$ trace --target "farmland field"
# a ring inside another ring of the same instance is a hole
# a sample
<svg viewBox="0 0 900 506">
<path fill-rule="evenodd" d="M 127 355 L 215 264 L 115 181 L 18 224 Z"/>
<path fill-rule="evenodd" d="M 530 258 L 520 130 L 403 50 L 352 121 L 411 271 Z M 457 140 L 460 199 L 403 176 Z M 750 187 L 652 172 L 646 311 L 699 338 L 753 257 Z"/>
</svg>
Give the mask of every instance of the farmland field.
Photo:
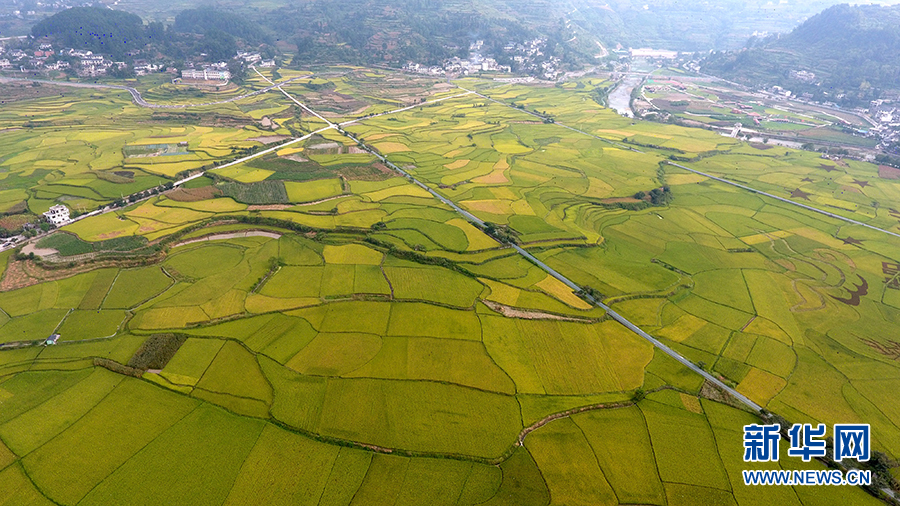
<svg viewBox="0 0 900 506">
<path fill-rule="evenodd" d="M 599 300 L 723 384 L 791 423 L 870 423 L 873 450 L 887 455 L 888 469 L 900 455 L 900 410 L 891 399 L 900 381 L 896 336 L 900 327 L 900 239 L 896 239 L 900 182 L 879 177 L 877 166 L 854 160 L 833 161 L 795 149 L 762 149 L 707 131 L 621 118 L 593 100 L 606 81 L 598 77 L 574 78 L 564 85 L 499 83 L 473 77 L 446 82 L 384 71 L 342 68 L 283 86 L 329 120 L 350 122 L 309 136 L 326 123 L 292 116 L 292 103 L 278 92 L 168 114 L 134 105 L 119 91 L 86 89 L 11 105 L 0 110 L 1 157 L 0 204 L 34 214 L 62 202 L 79 213 L 116 205 L 35 240 L 38 254 L 0 255 L 0 505 L 47 501 L 58 504 L 473 504 L 510 505 L 585 504 L 878 504 L 859 487 L 746 487 L 741 469 L 825 469 L 823 462 L 743 463 L 740 441 L 744 425 L 762 422 L 762 414 L 739 402 L 589 301 Z M 206 168 L 260 152 L 268 141 L 271 151 L 189 181 L 183 188 L 127 197 Z M 150 100 L 179 103 L 178 87 L 162 83 L 147 93 Z M 667 160 L 786 199 L 771 198 L 667 164 Z M 146 371 L 130 362 L 139 348 L 161 361 Z M 793 205 L 791 201 L 863 222 L 871 229 Z M 263 129 L 263 114 L 291 128 Z M 164 335 L 179 346 L 149 350 Z M 34 114 L 47 122 L 20 128 Z M 43 344 L 55 332 L 59 344 Z"/>
</svg>

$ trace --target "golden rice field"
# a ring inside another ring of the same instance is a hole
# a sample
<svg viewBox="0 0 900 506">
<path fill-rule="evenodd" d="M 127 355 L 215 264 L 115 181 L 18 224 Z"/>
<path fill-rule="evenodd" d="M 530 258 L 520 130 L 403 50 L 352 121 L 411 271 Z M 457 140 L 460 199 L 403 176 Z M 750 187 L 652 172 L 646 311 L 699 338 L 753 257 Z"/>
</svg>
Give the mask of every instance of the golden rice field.
<svg viewBox="0 0 900 506">
<path fill-rule="evenodd" d="M 331 130 L 252 161 L 213 171 L 183 189 L 156 195 L 62 227 L 72 235 L 47 241 L 92 253 L 53 264 L 0 256 L 0 504 L 108 504 L 126 497 L 134 504 L 657 504 L 879 504 L 860 487 L 747 487 L 742 469 L 825 469 L 824 463 L 783 456 L 779 463 L 744 463 L 742 426 L 761 422 L 759 415 L 726 403 L 695 374 L 415 184 Z M 587 76 L 558 87 L 459 80 L 457 85 L 482 91 L 497 103 L 472 94 L 348 124 L 345 129 L 432 189 L 492 226 L 695 364 L 790 423 L 870 423 L 873 449 L 895 460 L 900 454 L 900 413 L 892 399 L 900 374 L 896 354 L 900 309 L 898 239 L 659 163 L 676 153 L 687 166 L 896 232 L 900 183 L 879 178 L 877 167 L 860 162 L 828 163 L 802 151 L 774 149 L 748 155 L 749 147 L 712 133 L 619 118 L 589 98 L 605 81 Z M 172 177 L 186 167 L 228 160 L 289 130 L 264 131 L 256 120 L 263 116 L 300 128 L 280 93 L 234 102 L 217 110 L 238 128 L 160 114 L 137 108 L 118 93 L 82 90 L 0 110 L 1 136 L 0 205 L 26 204 L 35 213 L 57 202 L 78 202 L 88 210 Z M 330 118 L 350 119 L 460 92 L 436 81 L 363 68 L 305 78 L 284 87 Z M 126 157 L 140 151 L 187 140 L 188 156 Z M 588 135 L 527 115 L 521 108 L 585 131 Z M 26 114 L 46 117 L 46 123 L 22 129 Z M 56 332 L 62 334 L 57 345 L 30 345 Z M 129 183 L 100 174 L 132 171 Z M 667 187 L 663 202 L 640 198 Z M 75 118 L 86 122 L 78 131 L 62 126 Z"/>
</svg>

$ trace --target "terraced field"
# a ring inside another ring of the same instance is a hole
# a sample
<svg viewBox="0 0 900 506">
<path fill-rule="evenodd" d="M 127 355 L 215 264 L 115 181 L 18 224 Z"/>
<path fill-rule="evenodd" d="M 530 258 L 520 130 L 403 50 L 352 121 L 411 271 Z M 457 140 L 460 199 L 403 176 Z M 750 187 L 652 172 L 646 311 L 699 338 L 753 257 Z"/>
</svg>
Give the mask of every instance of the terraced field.
<svg viewBox="0 0 900 506">
<path fill-rule="evenodd" d="M 825 469 L 824 463 L 790 458 L 768 465 L 742 462 L 742 429 L 761 419 L 607 314 L 503 242 L 512 240 L 660 341 L 764 408 L 793 422 L 870 423 L 876 451 L 900 456 L 900 414 L 891 398 L 900 376 L 893 343 L 900 320 L 898 239 L 660 163 L 671 157 L 690 167 L 894 232 L 898 228 L 889 206 L 900 206 L 899 184 L 877 178 L 877 167 L 859 162 L 832 163 L 792 150 L 759 150 L 707 132 L 637 122 L 615 116 L 590 98 L 601 79 L 584 78 L 580 86 L 510 85 L 464 80 L 457 84 L 480 92 L 344 124 L 360 145 L 333 129 L 250 162 L 212 171 L 191 184 L 67 226 L 41 241 L 60 253 L 40 261 L 4 256 L 0 316 L 0 502 L 75 504 L 498 504 L 878 504 L 867 492 L 855 487 L 747 487 L 741 479 L 743 469 Z M 312 107 L 363 98 L 377 78 L 357 75 L 327 80 L 340 96 L 296 80 L 284 88 Z M 232 137 L 215 138 L 217 127 L 178 127 L 171 118 L 160 126 L 224 147 L 234 139 L 250 144 L 256 127 L 225 129 Z M 429 81 L 391 78 L 396 96 L 444 98 L 461 93 Z M 294 107 L 284 96 L 257 96 L 259 108 L 236 102 L 240 114 L 285 114 Z M 392 168 L 391 163 L 489 225 L 489 234 Z M 112 93 L 105 113 L 113 117 L 146 114 Z M 409 102 L 384 95 L 367 113 L 398 109 Z M 114 137 L 106 150 L 134 153 L 137 138 Z M 29 197 L 54 183 L 37 178 L 21 188 Z M 359 112 L 334 109 L 329 119 L 360 119 Z M 62 336 L 56 346 L 29 345 L 56 332 Z M 137 249 L 113 248 L 108 241 L 122 238 Z M 96 177 L 94 167 L 85 167 L 80 178 Z"/>
</svg>

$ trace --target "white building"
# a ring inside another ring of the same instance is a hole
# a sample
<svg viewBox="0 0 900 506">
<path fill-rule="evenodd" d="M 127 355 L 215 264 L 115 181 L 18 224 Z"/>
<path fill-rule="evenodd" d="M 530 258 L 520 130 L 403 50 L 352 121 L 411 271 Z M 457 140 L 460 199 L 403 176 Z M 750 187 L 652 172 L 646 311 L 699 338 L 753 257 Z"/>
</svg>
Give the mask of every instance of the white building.
<svg viewBox="0 0 900 506">
<path fill-rule="evenodd" d="M 70 221 L 69 210 L 65 205 L 59 204 L 51 207 L 47 212 L 43 213 L 50 223 L 57 227 L 65 224 Z"/>
<path fill-rule="evenodd" d="M 678 57 L 678 51 L 659 50 L 648 48 L 638 48 L 636 49 L 631 49 L 630 52 L 632 57 L 660 58 L 667 59 L 673 59 Z"/>
<path fill-rule="evenodd" d="M 232 76 L 228 70 L 200 69 L 202 70 L 194 69 L 186 69 L 181 72 L 183 79 L 219 80 L 226 81 Z"/>
</svg>

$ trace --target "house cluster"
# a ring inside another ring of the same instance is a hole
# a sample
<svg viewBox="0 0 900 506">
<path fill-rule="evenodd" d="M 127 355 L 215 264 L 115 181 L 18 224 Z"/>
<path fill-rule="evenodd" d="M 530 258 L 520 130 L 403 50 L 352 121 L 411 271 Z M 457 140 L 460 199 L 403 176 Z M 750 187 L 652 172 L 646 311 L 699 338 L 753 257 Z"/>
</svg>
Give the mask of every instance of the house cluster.
<svg viewBox="0 0 900 506">
<path fill-rule="evenodd" d="M 504 52 L 518 55 L 522 58 L 535 57 L 543 56 L 546 47 L 547 39 L 543 38 L 535 38 L 519 43 L 512 41 L 507 43 L 504 47 Z"/>
<path fill-rule="evenodd" d="M 775 96 L 776 99 L 785 100 L 789 99 L 792 97 L 796 98 L 797 96 L 791 91 L 783 88 L 783 87 L 775 85 L 766 90 L 770 93 Z"/>
<path fill-rule="evenodd" d="M 804 70 L 791 70 L 789 74 L 791 78 L 800 81 L 804 83 L 814 83 L 816 80 L 816 74 L 812 72 Z"/>
<path fill-rule="evenodd" d="M 438 76 L 451 74 L 456 75 L 467 75 L 480 72 L 498 72 L 511 73 L 514 69 L 530 75 L 552 80 L 556 80 L 561 75 L 559 58 L 545 54 L 547 39 L 543 38 L 537 38 L 519 42 L 509 42 L 503 48 L 503 58 L 514 65 L 501 64 L 494 57 L 486 56 L 481 52 L 486 48 L 483 40 L 477 40 L 469 46 L 470 55 L 467 59 L 455 57 L 446 60 L 440 65 L 429 66 L 409 61 L 403 68 L 405 71 L 422 74 Z"/>
<path fill-rule="evenodd" d="M 49 43 L 28 42 L 28 38 L 21 40 L 17 38 L 13 43 L 20 48 L 8 48 L 3 45 L 7 39 L 0 39 L 0 70 L 14 71 L 55 70 L 74 69 L 80 77 L 95 77 L 107 75 L 114 69 L 126 69 L 129 65 L 123 61 L 113 61 L 107 56 L 87 50 L 67 48 L 57 50 Z M 232 78 L 226 62 L 208 64 L 201 62 L 206 55 L 201 53 L 198 58 L 193 58 L 181 72 L 183 79 L 206 81 L 226 82 Z M 140 76 L 158 72 L 166 72 L 177 75 L 178 70 L 147 58 L 138 58 L 142 51 L 138 50 L 127 54 L 128 58 L 136 58 L 130 63 L 135 75 Z M 260 67 L 276 67 L 275 59 L 266 59 L 258 52 L 238 52 L 234 59 Z"/>
<path fill-rule="evenodd" d="M 31 59 L 28 54 L 28 53 L 20 49 L 16 49 L 6 50 L 4 47 L 0 46 L 0 70 L 13 70 L 23 68 L 27 66 L 31 66 Z"/>
<path fill-rule="evenodd" d="M 76 60 L 79 70 L 79 75 L 92 77 L 105 74 L 107 70 L 115 65 L 124 66 L 124 62 L 113 62 L 106 59 L 101 55 L 94 54 L 90 51 L 85 51 L 68 48 L 57 51 L 48 43 L 41 43 L 38 50 L 28 51 L 16 49 L 5 52 L 0 47 L 0 70 L 61 70 L 70 68 L 70 61 Z"/>
<path fill-rule="evenodd" d="M 11 62 L 8 57 L 3 57 L 2 53 L 0 53 L 0 70 L 9 70 L 13 69 L 13 66 Z"/>
<path fill-rule="evenodd" d="M 119 68 L 124 68 L 125 62 L 114 62 L 99 54 L 95 54 L 91 51 L 86 50 L 68 49 L 63 49 L 60 54 L 77 60 L 79 65 L 77 74 L 82 77 L 95 77 L 105 75 L 114 65 Z"/>
<path fill-rule="evenodd" d="M 467 75 L 480 72 L 511 72 L 511 66 L 500 65 L 494 58 L 485 58 L 477 53 L 473 53 L 469 59 L 462 59 L 458 57 L 454 57 L 444 61 L 440 66 L 428 66 L 413 62 L 409 62 L 402 67 L 404 71 L 421 74 L 437 76 L 441 76 L 449 74 L 458 75 Z"/>
<path fill-rule="evenodd" d="M 428 66 L 413 62 L 407 62 L 402 68 L 403 71 L 420 74 L 434 75 L 437 76 L 446 74 L 446 72 L 442 66 Z"/>
<path fill-rule="evenodd" d="M 500 65 L 494 58 L 484 57 L 479 53 L 471 53 L 469 59 L 466 60 L 456 57 L 450 59 L 445 61 L 443 67 L 446 72 L 451 73 L 458 73 L 466 75 L 472 73 L 485 71 L 504 72 L 510 72 L 511 68 L 508 66 Z"/>
<path fill-rule="evenodd" d="M 539 76 L 551 80 L 556 80 L 561 73 L 560 68 L 560 61 L 558 57 L 546 55 L 546 51 L 547 39 L 538 37 L 521 42 L 510 41 L 504 46 L 503 51 L 505 54 L 510 55 L 517 68 L 529 74 Z"/>
<path fill-rule="evenodd" d="M 868 111 L 868 115 L 878 124 L 870 129 L 870 134 L 880 138 L 882 147 L 893 146 L 900 144 L 900 107 L 897 107 L 897 102 L 880 99 L 871 102 Z"/>
<path fill-rule="evenodd" d="M 259 52 L 246 52 L 238 51 L 235 59 L 240 60 L 249 65 L 252 65 L 264 68 L 269 67 L 276 67 L 274 59 L 265 60 Z"/>
<path fill-rule="evenodd" d="M 145 59 L 135 59 L 133 63 L 133 70 L 137 76 L 142 76 L 151 73 L 157 72 L 160 70 L 160 66 L 152 63 Z"/>
<path fill-rule="evenodd" d="M 38 50 L 33 50 L 13 49 L 6 52 L 4 48 L 0 47 L 0 70 L 45 69 L 55 70 L 59 68 L 58 62 L 53 61 L 49 64 L 47 60 L 52 58 L 56 53 L 51 44 L 45 43 L 41 43 Z M 67 63 L 62 68 L 69 67 Z"/>
</svg>

